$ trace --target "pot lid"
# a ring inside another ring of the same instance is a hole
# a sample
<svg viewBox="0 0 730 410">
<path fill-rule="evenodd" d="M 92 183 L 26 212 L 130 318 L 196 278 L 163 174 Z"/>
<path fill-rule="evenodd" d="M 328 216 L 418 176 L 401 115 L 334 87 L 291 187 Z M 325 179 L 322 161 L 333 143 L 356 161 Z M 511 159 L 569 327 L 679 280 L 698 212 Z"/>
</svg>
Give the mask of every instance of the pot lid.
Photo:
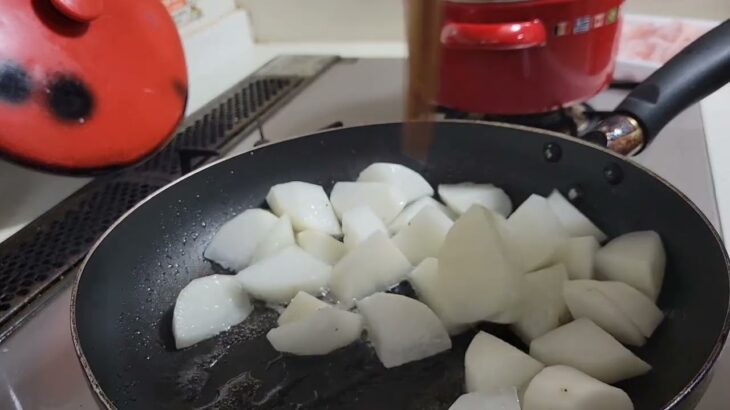
<svg viewBox="0 0 730 410">
<path fill-rule="evenodd" d="M 176 27 L 163 4 L 157 0 L 3 0 L 0 4 L 0 93 L 0 155 L 24 164 L 63 172 L 82 173 L 132 164 L 160 148 L 170 137 L 183 116 L 187 95 L 187 78 L 183 51 Z"/>
</svg>

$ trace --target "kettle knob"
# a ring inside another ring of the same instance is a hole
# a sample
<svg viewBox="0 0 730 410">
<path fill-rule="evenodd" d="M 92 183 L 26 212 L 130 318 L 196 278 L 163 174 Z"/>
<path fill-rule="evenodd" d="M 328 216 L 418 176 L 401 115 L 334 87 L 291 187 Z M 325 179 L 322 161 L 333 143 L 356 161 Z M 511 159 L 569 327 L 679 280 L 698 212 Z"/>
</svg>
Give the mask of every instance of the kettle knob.
<svg viewBox="0 0 730 410">
<path fill-rule="evenodd" d="M 97 18 L 102 14 L 104 0 L 50 0 L 53 6 L 62 14 L 71 19 L 81 23 L 88 23 Z"/>
</svg>

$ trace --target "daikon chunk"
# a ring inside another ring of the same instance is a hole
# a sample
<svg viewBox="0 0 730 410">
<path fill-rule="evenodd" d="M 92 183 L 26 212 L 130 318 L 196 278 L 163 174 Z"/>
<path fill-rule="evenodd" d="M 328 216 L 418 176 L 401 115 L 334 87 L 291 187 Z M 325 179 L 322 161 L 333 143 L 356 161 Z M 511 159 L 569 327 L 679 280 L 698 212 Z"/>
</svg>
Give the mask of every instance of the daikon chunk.
<svg viewBox="0 0 730 410">
<path fill-rule="evenodd" d="M 350 344 L 359 339 L 363 329 L 363 318 L 358 314 L 329 307 L 314 311 L 300 320 L 288 323 L 270 330 L 267 334 L 267 338 L 276 351 L 298 355 L 324 355 Z"/>
<path fill-rule="evenodd" d="M 249 263 L 260 241 L 263 240 L 279 219 L 270 212 L 260 209 L 250 209 L 243 212 L 223 225 L 218 231 L 204 252 L 204 257 L 219 264 L 225 268 L 237 271 L 246 267 Z"/>
<path fill-rule="evenodd" d="M 634 346 L 641 346 L 646 342 L 646 338 L 628 316 L 596 287 L 596 281 L 588 280 L 574 280 L 565 282 L 563 291 L 566 304 L 575 319 L 588 318 L 622 343 Z"/>
<path fill-rule="evenodd" d="M 336 264 L 345 254 L 345 248 L 344 244 L 325 233 L 318 231 L 310 230 L 306 230 L 297 234 L 297 242 L 300 247 L 307 252 L 330 265 Z"/>
<path fill-rule="evenodd" d="M 557 216 L 569 234 L 574 237 L 592 236 L 600 243 L 606 239 L 606 235 L 588 218 L 572 204 L 558 191 L 555 190 L 548 196 L 547 201 L 553 211 Z"/>
<path fill-rule="evenodd" d="M 303 291 L 299 291 L 279 317 L 277 321 L 278 325 L 282 325 L 298 321 L 318 310 L 323 308 L 330 307 L 330 305 Z"/>
<path fill-rule="evenodd" d="M 233 276 L 221 275 L 212 275 L 193 280 L 178 294 L 173 313 L 173 333 L 177 349 L 182 349 L 214 336 L 245 320 L 253 310 L 252 304 L 240 283 Z"/>
<path fill-rule="evenodd" d="M 557 250 L 569 236 L 548 203 L 546 199 L 538 195 L 531 195 L 526 201 L 521 204 L 507 220 L 507 227 L 511 236 L 511 241 L 518 249 L 522 257 L 524 268 L 529 271 L 541 268 L 547 265 L 552 261 Z"/>
<path fill-rule="evenodd" d="M 357 307 L 365 319 L 368 336 L 374 347 L 378 357 L 386 368 L 396 367 L 406 363 L 432 356 L 451 348 L 451 341 L 446 330 L 436 315 L 424 304 L 414 299 L 402 295 L 383 293 L 376 293 L 357 302 Z"/>
<path fill-rule="evenodd" d="M 290 219 L 287 215 L 284 215 L 275 223 L 268 233 L 259 243 L 251 259 L 251 263 L 255 263 L 265 258 L 277 253 L 283 249 L 293 245 L 295 245 L 294 233 Z"/>
<path fill-rule="evenodd" d="M 381 219 L 368 207 L 364 206 L 360 206 L 351 209 L 343 213 L 342 218 L 342 229 L 344 236 L 344 243 L 347 249 L 351 249 L 368 238 L 372 234 L 377 231 L 388 232 Z"/>
<path fill-rule="evenodd" d="M 524 279 L 522 315 L 512 326 L 513 331 L 526 343 L 556 328 L 568 320 L 570 315 L 563 296 L 563 287 L 567 279 L 567 274 L 563 265 L 555 265 L 551 267 L 527 274 Z"/>
<path fill-rule="evenodd" d="M 613 337 L 588 319 L 581 318 L 562 326 L 533 340 L 530 345 L 530 355 L 539 360 L 546 365 L 568 365 L 606 383 L 611 384 L 646 373 L 651 370 L 650 366 L 627 349 Z"/>
<path fill-rule="evenodd" d="M 295 181 L 272 186 L 267 196 L 266 200 L 273 212 L 280 216 L 287 214 L 291 219 L 293 226 L 298 232 L 309 229 L 327 233 L 331 235 L 337 235 L 341 234 L 339 223 L 333 212 L 333 208 L 322 186 L 304 182 Z"/>
<path fill-rule="evenodd" d="M 652 301 L 656 301 L 661 289 L 665 271 L 666 257 L 664 248 L 661 239 L 655 231 L 641 231 L 625 234 L 613 239 L 596 253 L 596 268 L 600 278 L 608 280 L 624 282 L 640 291 L 649 297 Z"/>
<path fill-rule="evenodd" d="M 393 238 L 393 242 L 409 260 L 412 265 L 417 265 L 424 259 L 428 257 L 434 257 L 438 255 L 447 233 L 454 222 L 435 207 L 426 207 L 419 212 L 413 219 L 408 226 L 404 228 Z"/>
<path fill-rule="evenodd" d="M 448 207 L 458 214 L 463 214 L 473 205 L 477 204 L 502 215 L 506 217 L 512 212 L 512 203 L 508 195 L 501 189 L 491 184 L 462 183 L 453 185 L 443 184 L 438 186 L 438 192 L 440 197 Z"/>
<path fill-rule="evenodd" d="M 489 393 L 499 389 L 516 388 L 519 392 L 543 368 L 543 364 L 511 345 L 494 336 L 484 332 L 479 332 L 473 339 L 468 348 L 465 355 L 465 376 L 467 392 L 480 392 Z"/>
<path fill-rule="evenodd" d="M 441 203 L 430 197 L 424 197 L 410 204 L 392 221 L 388 227 L 389 232 L 393 235 L 397 234 L 401 229 L 408 225 L 413 218 L 425 207 L 431 206 L 435 207 L 444 213 L 448 217 L 453 220 L 454 216 L 455 216 L 453 212 Z"/>
<path fill-rule="evenodd" d="M 330 283 L 331 292 L 338 298 L 340 304 L 346 308 L 352 307 L 355 301 L 378 291 L 382 291 L 406 278 L 407 274 L 412 268 L 408 260 L 384 232 L 376 232 L 348 253 L 334 266 Z"/>
<path fill-rule="evenodd" d="M 395 187 L 389 184 L 377 182 L 338 182 L 333 188 L 330 197 L 331 202 L 338 217 L 341 219 L 344 213 L 349 210 L 361 206 L 367 206 L 386 224 L 390 223 L 404 208 L 407 201 L 405 196 Z"/>
<path fill-rule="evenodd" d="M 426 180 L 418 173 L 400 164 L 390 163 L 373 163 L 361 172 L 358 178 L 357 182 L 379 182 L 391 184 L 401 191 L 409 203 L 423 197 L 434 195 L 434 190 Z"/>
<path fill-rule="evenodd" d="M 629 397 L 624 391 L 596 379 L 568 366 L 557 365 L 545 368 L 533 378 L 524 394 L 523 410 L 634 410 L 633 405 Z"/>
<path fill-rule="evenodd" d="M 318 259 L 296 246 L 291 246 L 239 272 L 236 277 L 243 285 L 244 289 L 257 299 L 275 303 L 288 303 L 300 290 L 312 294 L 318 294 L 327 284 L 332 274 L 332 267 Z"/>
</svg>

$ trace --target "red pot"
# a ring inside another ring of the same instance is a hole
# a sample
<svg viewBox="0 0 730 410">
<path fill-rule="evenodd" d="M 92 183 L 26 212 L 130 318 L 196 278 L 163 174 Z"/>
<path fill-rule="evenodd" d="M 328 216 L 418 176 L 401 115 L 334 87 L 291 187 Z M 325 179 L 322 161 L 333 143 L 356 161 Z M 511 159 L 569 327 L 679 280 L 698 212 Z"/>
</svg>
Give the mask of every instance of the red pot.
<svg viewBox="0 0 730 410">
<path fill-rule="evenodd" d="M 620 20 L 619 9 L 624 0 L 451 0 L 445 2 L 445 16 L 441 39 L 443 46 L 440 90 L 438 103 L 443 106 L 469 112 L 509 115 L 547 112 L 587 100 L 608 86 L 611 80 L 618 43 Z"/>
</svg>

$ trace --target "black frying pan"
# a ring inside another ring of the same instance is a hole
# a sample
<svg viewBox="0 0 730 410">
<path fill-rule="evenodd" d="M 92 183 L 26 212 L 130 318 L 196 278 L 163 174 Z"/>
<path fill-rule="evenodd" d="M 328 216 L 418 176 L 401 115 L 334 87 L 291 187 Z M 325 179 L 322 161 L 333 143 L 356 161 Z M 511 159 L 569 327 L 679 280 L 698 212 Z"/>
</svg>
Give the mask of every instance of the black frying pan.
<svg viewBox="0 0 730 410">
<path fill-rule="evenodd" d="M 636 352 L 655 368 L 651 373 L 619 384 L 631 395 L 637 409 L 690 408 L 696 404 L 709 381 L 711 369 L 722 348 L 728 332 L 728 258 L 721 240 L 701 212 L 682 194 L 648 170 L 605 149 L 559 134 L 500 124 L 464 122 L 436 123 L 434 140 L 425 164 L 410 158 L 401 149 L 402 124 L 385 124 L 328 131 L 261 148 L 220 162 L 192 174 L 162 190 L 131 211 L 111 228 L 88 256 L 75 287 L 72 306 L 72 337 L 85 372 L 102 405 L 127 409 L 229 408 L 314 409 L 446 409 L 463 390 L 463 353 L 474 332 L 456 337 L 452 351 L 386 371 L 365 343 L 356 343 L 324 357 L 281 356 L 271 348 L 264 335 L 275 323 L 276 313 L 260 305 L 246 321 L 225 333 L 181 351 L 175 351 L 171 331 L 171 314 L 178 292 L 193 279 L 218 270 L 202 257 L 205 246 L 223 223 L 244 209 L 263 206 L 269 186 L 292 180 L 308 181 L 330 188 L 334 181 L 354 179 L 363 168 L 375 161 L 400 162 L 423 173 L 432 184 L 468 181 L 489 181 L 505 189 L 517 204 L 531 193 L 547 194 L 554 188 L 577 193 L 576 205 L 611 236 L 637 230 L 654 229 L 663 237 L 668 257 L 666 278 L 659 302 L 667 317 L 651 340 Z M 613 120 L 590 137 L 627 153 L 658 132 L 669 119 L 730 79 L 730 23 L 724 23 L 635 90 L 617 111 L 638 121 Z M 503 328 L 492 326 L 487 329 L 509 339 Z"/>
</svg>

